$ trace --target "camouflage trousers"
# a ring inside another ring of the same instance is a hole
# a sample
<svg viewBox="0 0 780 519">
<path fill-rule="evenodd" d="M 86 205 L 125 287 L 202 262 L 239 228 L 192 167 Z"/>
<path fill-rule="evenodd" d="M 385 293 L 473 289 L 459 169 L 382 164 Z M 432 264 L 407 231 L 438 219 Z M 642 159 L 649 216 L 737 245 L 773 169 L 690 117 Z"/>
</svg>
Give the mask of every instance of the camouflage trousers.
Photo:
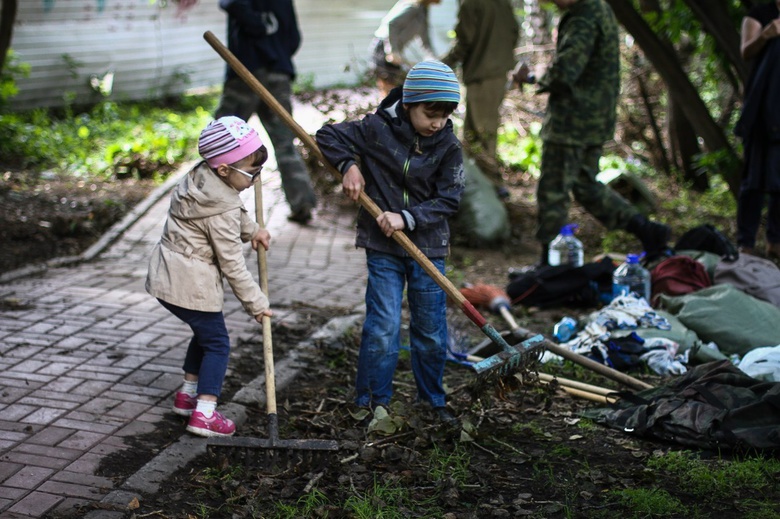
<svg viewBox="0 0 780 519">
<path fill-rule="evenodd" d="M 609 230 L 624 229 L 631 218 L 638 213 L 637 209 L 612 189 L 596 180 L 596 176 L 599 172 L 599 160 L 602 154 L 602 146 L 576 146 L 553 143 L 544 141 L 542 150 L 541 175 L 537 188 L 537 212 L 538 226 L 536 232 L 536 239 L 544 245 L 549 243 L 559 233 L 562 226 L 568 223 L 568 215 L 571 202 L 570 195 Z"/>
<path fill-rule="evenodd" d="M 316 198 L 306 166 L 294 143 L 295 134 L 251 89 L 240 77 L 233 77 L 225 82 L 221 99 L 215 117 L 234 115 L 247 121 L 253 114 L 257 114 L 270 139 L 277 163 L 285 196 L 293 214 L 306 209 L 313 209 L 316 205 Z M 291 114 L 291 78 L 288 74 L 271 72 L 265 69 L 260 69 L 252 73 L 284 108 Z"/>
</svg>

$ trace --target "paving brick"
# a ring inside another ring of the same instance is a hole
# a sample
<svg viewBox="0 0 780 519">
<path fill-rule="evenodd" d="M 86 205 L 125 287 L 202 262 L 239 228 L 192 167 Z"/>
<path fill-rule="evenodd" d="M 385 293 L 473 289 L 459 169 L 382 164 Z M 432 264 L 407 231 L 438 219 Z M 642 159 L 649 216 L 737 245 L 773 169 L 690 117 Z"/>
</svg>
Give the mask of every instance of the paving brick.
<svg viewBox="0 0 780 519">
<path fill-rule="evenodd" d="M 82 396 L 67 394 L 68 393 L 59 394 L 50 391 L 36 390 L 19 400 L 20 404 L 42 407 L 50 407 L 55 405 L 64 410 L 68 410 L 76 408 L 88 398 Z"/>
<path fill-rule="evenodd" d="M 34 517 L 39 517 L 55 507 L 63 498 L 56 494 L 48 494 L 44 492 L 33 492 L 7 510 L 10 512 L 28 515 Z"/>
<path fill-rule="evenodd" d="M 83 431 L 77 431 L 55 445 L 59 447 L 86 451 L 98 444 L 106 438 L 105 434 Z"/>
<path fill-rule="evenodd" d="M 32 465 L 42 467 L 46 467 L 59 470 L 69 464 L 69 461 L 65 459 L 34 455 L 30 453 L 14 451 L 10 451 L 2 455 L 4 456 L 1 458 L 5 461 L 26 465 Z"/>
<path fill-rule="evenodd" d="M 90 420 L 84 420 L 73 418 L 66 418 L 68 417 L 57 420 L 53 425 L 62 427 L 88 431 L 105 434 L 110 434 L 116 430 L 121 424 L 108 424 L 100 423 Z M 83 415 L 78 415 L 80 419 Z M 88 416 L 83 416 L 84 418 L 88 418 Z"/>
<path fill-rule="evenodd" d="M 96 472 L 104 458 L 103 455 L 91 453 L 86 453 L 65 467 L 66 470 L 72 473 L 93 474 Z"/>
<path fill-rule="evenodd" d="M 53 380 L 53 376 L 44 375 L 40 375 L 32 373 L 17 372 L 12 370 L 3 372 L 3 377 L 5 378 L 4 383 L 10 385 L 11 383 L 10 379 L 14 379 L 23 380 L 27 384 L 34 382 L 45 384 L 50 382 Z"/>
<path fill-rule="evenodd" d="M 72 461 L 78 458 L 82 453 L 82 451 L 77 449 L 71 449 L 58 446 L 54 447 L 53 446 L 37 445 L 31 443 L 25 442 L 14 448 L 12 452 L 28 453 L 38 456 L 48 456 L 52 458 L 63 459 Z"/>
<path fill-rule="evenodd" d="M 25 496 L 29 491 L 28 489 L 9 487 L 4 485 L 0 485 L 0 496 L 2 496 L 14 500 L 18 500 Z M 5 519 L 5 513 L 1 516 Z"/>
<path fill-rule="evenodd" d="M 10 404 L 16 402 L 34 390 L 30 388 L 14 387 L 4 386 L 0 391 L 0 403 L 6 404 Z"/>
<path fill-rule="evenodd" d="M 128 420 L 132 420 L 146 411 L 150 408 L 151 405 L 132 402 L 124 402 L 110 410 L 107 414 Z"/>
<path fill-rule="evenodd" d="M 86 377 L 78 377 L 82 380 L 87 379 L 85 382 L 73 388 L 70 392 L 77 395 L 83 395 L 93 397 L 103 393 L 112 385 L 110 381 L 101 381 L 90 379 Z"/>
<path fill-rule="evenodd" d="M 84 383 L 84 379 L 66 376 L 61 376 L 42 387 L 42 389 L 60 394 L 61 396 L 66 394 L 74 388 Z M 70 397 L 75 398 L 79 398 L 78 394 L 71 394 Z"/>
<path fill-rule="evenodd" d="M 59 444 L 74 434 L 79 434 L 70 429 L 50 426 L 45 428 L 28 438 L 26 441 L 33 444 L 52 446 Z M 70 445 L 65 445 L 66 447 L 70 447 Z"/>
<path fill-rule="evenodd" d="M 21 419 L 31 414 L 37 410 L 37 406 L 18 404 L 11 404 L 4 409 L 3 418 L 10 421 L 21 421 Z"/>
<path fill-rule="evenodd" d="M 38 487 L 43 482 L 48 479 L 51 475 L 55 473 L 53 469 L 33 466 L 25 466 L 3 482 L 3 486 L 24 489 L 30 489 Z"/>
<path fill-rule="evenodd" d="M 92 508 L 91 505 L 96 501 L 88 499 L 74 498 L 69 497 L 61 501 L 50 513 L 55 517 L 59 516 L 68 517 L 73 517 L 74 513 L 86 514 L 82 516 L 86 518 Z M 122 519 L 121 514 L 118 519 Z"/>
<path fill-rule="evenodd" d="M 10 477 L 18 471 L 22 469 L 25 466 L 22 464 L 12 463 L 0 460 L 0 482 L 1 482 Z"/>
<path fill-rule="evenodd" d="M 48 425 L 67 412 L 67 410 L 47 407 L 37 409 L 20 420 L 23 423 L 42 425 Z M 60 404 L 65 405 L 65 402 Z"/>
<path fill-rule="evenodd" d="M 75 472 L 71 472 L 66 470 L 55 474 L 49 480 L 54 481 L 69 483 L 77 485 L 91 486 L 99 488 L 102 490 L 114 488 L 114 483 L 111 479 L 94 475 Z"/>
<path fill-rule="evenodd" d="M 78 408 L 78 412 L 93 413 L 103 415 L 121 403 L 121 400 L 110 398 L 100 397 L 88 400 L 87 402 Z"/>
</svg>

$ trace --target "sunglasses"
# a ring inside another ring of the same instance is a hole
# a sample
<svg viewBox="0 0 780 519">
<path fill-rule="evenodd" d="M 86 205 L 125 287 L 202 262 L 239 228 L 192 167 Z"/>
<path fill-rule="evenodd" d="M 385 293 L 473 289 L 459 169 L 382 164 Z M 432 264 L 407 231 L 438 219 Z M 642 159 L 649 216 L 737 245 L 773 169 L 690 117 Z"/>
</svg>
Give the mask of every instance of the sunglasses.
<svg viewBox="0 0 780 519">
<path fill-rule="evenodd" d="M 252 182 L 253 182 L 257 181 L 260 177 L 262 170 L 263 169 L 259 169 L 256 173 L 253 174 L 245 171 L 241 169 L 235 167 L 231 165 L 228 165 L 228 167 L 243 174 L 244 175 L 250 178 Z"/>
</svg>

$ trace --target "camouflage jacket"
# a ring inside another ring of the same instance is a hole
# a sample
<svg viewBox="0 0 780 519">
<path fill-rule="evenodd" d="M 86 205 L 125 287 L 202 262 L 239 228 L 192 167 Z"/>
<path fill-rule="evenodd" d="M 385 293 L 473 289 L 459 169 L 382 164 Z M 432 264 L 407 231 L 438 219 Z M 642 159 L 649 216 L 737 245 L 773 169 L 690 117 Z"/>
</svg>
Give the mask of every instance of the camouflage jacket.
<svg viewBox="0 0 780 519">
<path fill-rule="evenodd" d="M 559 22 L 555 57 L 550 67 L 540 81 L 539 92 L 549 92 L 548 104 L 541 136 L 543 140 L 568 145 L 598 145 L 613 138 L 615 126 L 617 98 L 620 86 L 619 69 L 619 39 L 617 22 L 611 9 L 604 0 L 579 0 L 571 6 Z"/>
</svg>

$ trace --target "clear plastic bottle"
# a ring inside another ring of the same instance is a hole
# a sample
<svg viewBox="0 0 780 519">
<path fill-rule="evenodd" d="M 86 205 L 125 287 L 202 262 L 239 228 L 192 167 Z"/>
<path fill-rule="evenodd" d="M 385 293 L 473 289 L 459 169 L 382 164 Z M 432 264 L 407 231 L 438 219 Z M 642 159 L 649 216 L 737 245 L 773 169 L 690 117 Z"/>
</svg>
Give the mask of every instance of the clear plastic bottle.
<svg viewBox="0 0 780 519">
<path fill-rule="evenodd" d="M 625 262 L 620 265 L 613 273 L 613 298 L 631 293 L 635 293 L 639 297 L 643 297 L 649 304 L 651 292 L 651 276 L 649 271 L 640 265 L 640 260 L 641 256 L 636 254 L 628 254 Z"/>
<path fill-rule="evenodd" d="M 569 265 L 573 267 L 581 267 L 584 263 L 584 251 L 582 242 L 574 236 L 574 232 L 579 226 L 575 224 L 567 224 L 562 227 L 560 233 L 549 245 L 548 258 L 548 262 L 549 266 Z"/>
</svg>

